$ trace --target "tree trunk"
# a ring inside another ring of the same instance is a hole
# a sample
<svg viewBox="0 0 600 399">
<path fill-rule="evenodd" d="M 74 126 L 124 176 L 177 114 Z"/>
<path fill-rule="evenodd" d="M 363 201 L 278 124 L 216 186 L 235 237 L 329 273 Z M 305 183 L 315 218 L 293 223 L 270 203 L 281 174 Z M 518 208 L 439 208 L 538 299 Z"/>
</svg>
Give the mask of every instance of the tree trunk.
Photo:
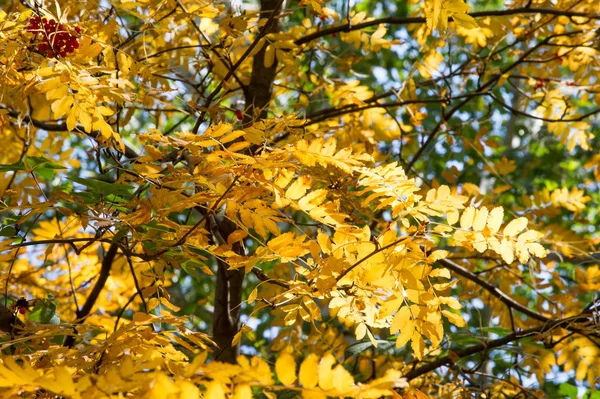
<svg viewBox="0 0 600 399">
<path fill-rule="evenodd" d="M 268 106 L 272 97 L 274 80 L 277 66 L 277 60 L 276 57 L 272 65 L 266 67 L 264 62 L 268 42 L 266 42 L 258 53 L 254 56 L 252 70 L 251 81 L 247 91 L 245 100 L 246 108 L 245 116 L 243 121 L 245 125 L 259 119 L 267 118 Z M 274 33 L 279 31 L 279 25 L 277 17 L 281 12 L 284 7 L 282 0 L 261 0 L 261 6 L 260 19 L 272 20 L 267 28 L 265 34 Z M 274 14 L 274 18 L 270 17 Z"/>
<path fill-rule="evenodd" d="M 227 263 L 219 260 L 216 281 L 213 320 L 213 339 L 219 348 L 212 354 L 215 360 L 231 363 L 235 363 L 240 351 L 240 345 L 232 345 L 233 338 L 240 328 L 241 303 L 244 274 L 244 269 L 230 270 Z M 273 84 L 276 72 L 277 60 L 269 67 L 265 67 L 264 62 L 267 43 L 261 49 L 254 57 L 251 79 L 245 98 L 246 110 L 243 122 L 245 126 L 259 119 L 267 118 L 267 109 L 273 93 Z M 283 8 L 283 0 L 262 0 L 260 18 L 272 21 L 266 28 L 265 34 L 277 32 L 279 27 L 277 16 Z M 221 245 L 227 242 L 227 238 L 236 228 L 235 224 L 225 219 L 220 220 L 210 217 L 211 231 L 217 242 Z M 233 249 L 238 255 L 244 255 L 244 249 L 240 243 L 235 243 Z"/>
</svg>

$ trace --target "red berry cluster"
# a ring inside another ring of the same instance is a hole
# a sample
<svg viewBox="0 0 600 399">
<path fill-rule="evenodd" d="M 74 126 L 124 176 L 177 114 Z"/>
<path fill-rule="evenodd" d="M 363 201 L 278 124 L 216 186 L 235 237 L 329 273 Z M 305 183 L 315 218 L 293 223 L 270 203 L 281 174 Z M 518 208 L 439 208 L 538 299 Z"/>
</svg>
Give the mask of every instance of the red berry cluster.
<svg viewBox="0 0 600 399">
<path fill-rule="evenodd" d="M 15 306 L 19 313 L 21 314 L 25 314 L 29 306 L 29 302 L 23 297 L 20 298 L 20 299 L 16 301 Z"/>
<path fill-rule="evenodd" d="M 53 19 L 41 18 L 37 15 L 30 18 L 29 24 L 26 28 L 27 32 L 33 33 L 35 36 L 33 40 L 37 46 L 36 51 L 48 58 L 55 57 L 61 57 L 63 58 L 72 53 L 79 47 L 78 37 L 69 31 L 69 27 L 59 23 Z M 81 28 L 77 26 L 72 29 L 77 34 L 81 33 Z"/>
<path fill-rule="evenodd" d="M 536 84 L 534 86 L 534 90 L 538 90 L 545 87 L 546 86 L 546 82 L 542 79 L 538 79 L 536 82 Z"/>
</svg>

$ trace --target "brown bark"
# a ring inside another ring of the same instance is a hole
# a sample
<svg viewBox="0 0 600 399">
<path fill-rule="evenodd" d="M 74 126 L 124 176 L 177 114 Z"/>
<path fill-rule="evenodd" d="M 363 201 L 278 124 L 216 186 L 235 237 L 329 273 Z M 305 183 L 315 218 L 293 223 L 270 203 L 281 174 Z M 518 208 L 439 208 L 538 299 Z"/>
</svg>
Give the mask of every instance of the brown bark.
<svg viewBox="0 0 600 399">
<path fill-rule="evenodd" d="M 111 244 L 102 261 L 100 273 L 98 278 L 92 290 L 88 296 L 82 308 L 76 310 L 76 324 L 82 324 L 91 311 L 104 287 L 109 276 L 113 262 L 117 254 L 118 248 L 116 243 Z M 63 346 L 72 347 L 75 341 L 75 335 L 66 336 Z"/>
<path fill-rule="evenodd" d="M 263 119 L 267 117 L 268 108 L 273 92 L 273 85 L 275 77 L 277 65 L 277 58 L 269 68 L 264 65 L 266 49 L 268 45 L 268 40 L 253 59 L 253 63 L 251 79 L 245 98 L 246 110 L 244 120 L 244 125 L 258 119 Z M 274 12 L 276 15 L 280 14 L 284 3 L 282 0 L 261 0 L 261 7 L 260 18 L 268 20 Z M 279 23 L 277 18 L 271 18 L 271 22 L 266 29 L 265 34 L 274 33 L 279 31 Z"/>
<path fill-rule="evenodd" d="M 229 270 L 229 264 L 219 259 L 216 277 L 213 319 L 213 339 L 219 348 L 213 354 L 213 359 L 225 362 L 235 363 L 240 352 L 240 345 L 232 345 L 233 338 L 240 328 L 241 304 L 244 275 L 244 269 Z M 264 64 L 265 54 L 267 45 L 266 43 L 253 59 L 253 66 L 250 84 L 245 92 L 245 98 L 246 110 L 243 123 L 247 125 L 258 119 L 263 119 L 267 117 L 267 111 L 273 92 L 273 85 L 276 73 L 277 61 L 267 68 Z M 283 8 L 284 0 L 262 0 L 260 18 L 267 20 L 265 34 L 277 32 L 279 28 L 277 16 Z M 227 242 L 228 235 L 237 229 L 235 224 L 225 219 L 217 220 L 215 216 L 210 216 L 210 226 L 211 232 L 217 244 L 221 245 Z M 233 250 L 240 255 L 244 255 L 244 249 L 240 243 L 233 244 Z"/>
<path fill-rule="evenodd" d="M 240 328 L 242 289 L 245 269 L 229 270 L 229 265 L 224 261 L 218 260 L 215 291 L 213 319 L 213 339 L 217 346 L 212 358 L 216 360 L 231 363 L 235 363 L 240 351 L 240 345 L 232 345 L 232 340 Z M 218 220 L 211 215 L 210 219 L 210 229 L 217 243 L 221 245 L 227 242 L 227 238 L 236 228 L 235 224 L 227 220 Z M 235 243 L 232 249 L 238 254 L 243 256 L 244 250 L 240 243 Z"/>
</svg>

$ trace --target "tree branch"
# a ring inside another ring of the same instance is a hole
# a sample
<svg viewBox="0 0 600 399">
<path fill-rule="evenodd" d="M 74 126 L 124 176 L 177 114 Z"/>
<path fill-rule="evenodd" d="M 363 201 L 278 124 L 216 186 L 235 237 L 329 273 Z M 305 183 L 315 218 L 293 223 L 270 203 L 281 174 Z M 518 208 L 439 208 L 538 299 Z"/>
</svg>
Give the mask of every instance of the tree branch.
<svg viewBox="0 0 600 399">
<path fill-rule="evenodd" d="M 573 329 L 571 324 L 582 323 L 586 323 L 593 319 L 591 314 L 581 314 L 581 315 L 569 318 L 556 320 L 551 320 L 540 326 L 515 332 L 501 338 L 490 341 L 486 340 L 481 343 L 462 349 L 451 350 L 450 354 L 425 365 L 415 368 L 402 377 L 409 381 L 444 366 L 453 364 L 459 359 L 481 352 L 491 350 L 527 337 L 537 337 L 537 341 L 543 339 L 543 334 L 557 328 Z"/>
<path fill-rule="evenodd" d="M 426 18 L 422 17 L 385 17 L 351 25 L 345 23 L 327 28 L 313 33 L 300 38 L 295 41 L 295 45 L 300 45 L 305 44 L 313 40 L 336 33 L 344 32 L 344 33 L 382 24 L 398 25 L 421 24 L 426 22 Z M 524 7 L 514 9 L 485 11 L 469 13 L 469 15 L 475 18 L 495 16 L 508 16 L 522 14 L 536 14 L 573 17 L 584 17 L 593 20 L 600 20 L 600 13 L 595 14 L 582 12 L 560 10 L 552 8 L 536 8 Z"/>
<path fill-rule="evenodd" d="M 447 259 L 442 259 L 437 261 L 445 267 L 459 275 L 464 277 L 480 286 L 489 292 L 489 293 L 497 298 L 507 306 L 535 319 L 540 321 L 547 322 L 551 319 L 524 306 L 516 301 L 508 295 L 493 285 L 482 279 L 473 273 L 454 262 Z"/>
<path fill-rule="evenodd" d="M 40 121 L 32 118 L 28 115 L 21 117 L 19 112 L 15 110 L 11 110 L 10 108 L 0 103 L 0 109 L 4 109 L 8 111 L 8 116 L 14 119 L 22 118 L 20 120 L 26 123 L 31 123 L 34 127 L 51 132 L 72 132 L 67 127 L 66 123 L 49 123 Z M 98 131 L 94 131 L 87 133 L 81 125 L 77 125 L 74 130 L 75 131 L 86 135 L 92 138 L 99 143 L 99 138 L 102 134 Z M 139 154 L 133 149 L 124 143 L 125 149 L 124 155 L 131 160 L 139 159 Z"/>
<path fill-rule="evenodd" d="M 77 321 L 74 323 L 79 324 L 83 323 L 91 311 L 104 287 L 109 276 L 112 265 L 118 250 L 118 245 L 113 242 L 105 254 L 101 264 L 101 269 L 97 280 L 92 290 L 88 296 L 85 303 L 81 309 L 77 309 L 76 314 Z M 71 348 L 75 340 L 75 335 L 68 335 L 62 345 Z"/>
</svg>

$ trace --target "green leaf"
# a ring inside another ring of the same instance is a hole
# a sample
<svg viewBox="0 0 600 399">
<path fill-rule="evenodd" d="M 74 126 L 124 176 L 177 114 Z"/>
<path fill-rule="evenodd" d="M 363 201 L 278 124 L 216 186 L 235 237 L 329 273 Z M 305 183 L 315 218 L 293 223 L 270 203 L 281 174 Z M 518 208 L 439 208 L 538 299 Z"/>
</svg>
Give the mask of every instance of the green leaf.
<svg viewBox="0 0 600 399">
<path fill-rule="evenodd" d="M 363 341 L 354 343 L 348 346 L 345 351 L 345 356 L 346 358 L 354 356 L 359 354 L 374 346 L 368 339 L 367 341 Z M 377 340 L 377 350 L 384 352 L 390 349 L 395 347 L 395 341 Z"/>
<path fill-rule="evenodd" d="M 206 264 L 192 260 L 192 258 L 180 263 L 181 267 L 189 276 L 198 281 L 205 281 L 206 277 L 210 270 Z"/>
<path fill-rule="evenodd" d="M 124 226 L 120 228 L 114 236 L 112 242 L 116 243 L 120 242 L 122 238 L 126 236 L 129 232 L 130 230 L 128 226 Z"/>
<path fill-rule="evenodd" d="M 7 237 L 11 237 L 15 236 L 17 232 L 15 228 L 12 226 L 6 226 L 0 230 L 0 236 Z"/>
<path fill-rule="evenodd" d="M 67 169 L 61 165 L 51 162 L 53 161 L 43 157 L 25 157 L 23 161 L 28 170 L 33 170 L 37 168 L 42 165 L 43 165 L 45 169 Z"/>
<path fill-rule="evenodd" d="M 85 186 L 91 191 L 101 194 L 105 196 L 111 194 L 122 196 L 125 200 L 129 200 L 133 194 L 133 188 L 127 185 L 114 183 L 109 183 L 91 178 L 85 179 L 77 177 L 70 177 L 69 179 L 74 182 Z"/>
<path fill-rule="evenodd" d="M 559 394 L 567 397 L 571 399 L 577 399 L 578 397 L 578 391 L 577 387 L 567 383 L 561 383 L 559 387 Z"/>
<path fill-rule="evenodd" d="M 588 391 L 588 393 L 583 397 L 587 397 L 589 399 L 600 399 L 600 391 L 596 391 L 598 390 L 594 391 Z"/>
<path fill-rule="evenodd" d="M 0 172 L 19 171 L 25 170 L 24 162 L 20 161 L 19 162 L 11 164 L 0 164 Z"/>
<path fill-rule="evenodd" d="M 45 324 L 60 324 L 60 319 L 56 312 L 56 300 L 49 294 L 49 299 L 45 299 L 36 301 L 34 308 L 28 316 L 28 320 L 34 322 Z"/>
</svg>

